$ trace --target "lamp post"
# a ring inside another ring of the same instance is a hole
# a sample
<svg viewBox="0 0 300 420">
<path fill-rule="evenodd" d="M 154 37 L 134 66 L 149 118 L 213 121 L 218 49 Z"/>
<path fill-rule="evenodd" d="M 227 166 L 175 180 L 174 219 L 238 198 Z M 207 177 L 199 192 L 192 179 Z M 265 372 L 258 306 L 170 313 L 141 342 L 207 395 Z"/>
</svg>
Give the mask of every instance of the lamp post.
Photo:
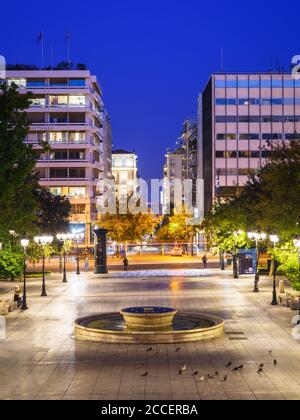
<svg viewBox="0 0 300 420">
<path fill-rule="evenodd" d="M 47 297 L 46 289 L 45 274 L 45 246 L 51 244 L 53 241 L 53 237 L 51 236 L 41 236 L 39 237 L 35 237 L 34 239 L 35 243 L 41 246 L 42 250 L 42 291 L 41 296 L 43 297 Z"/>
<path fill-rule="evenodd" d="M 300 271 L 300 239 L 295 239 L 294 242 L 294 246 L 298 249 L 299 263 L 299 273 Z M 298 320 L 297 325 L 300 325 L 300 295 L 299 297 L 299 316 Z"/>
<path fill-rule="evenodd" d="M 77 263 L 77 267 L 76 274 L 78 275 L 82 274 L 80 272 L 80 261 L 79 244 L 78 246 L 79 241 L 83 239 L 84 238 L 84 234 L 82 233 L 75 233 L 74 232 L 73 237 L 76 243 L 76 252 L 77 256 L 76 257 Z"/>
<path fill-rule="evenodd" d="M 21 241 L 21 245 L 23 248 L 24 252 L 24 256 L 23 275 L 23 296 L 21 310 L 23 310 L 23 311 L 28 309 L 27 303 L 26 286 L 26 248 L 27 248 L 29 244 L 29 240 L 27 239 L 22 239 Z"/>
<path fill-rule="evenodd" d="M 274 256 L 273 260 L 274 262 L 273 275 L 273 297 L 271 305 L 275 306 L 278 305 L 277 295 L 276 284 L 277 265 L 277 262 L 276 257 L 274 252 Z M 276 245 L 279 241 L 279 239 L 277 235 L 270 235 L 270 239 L 273 244 L 275 251 Z"/>
<path fill-rule="evenodd" d="M 57 237 L 58 240 L 61 241 L 61 242 L 63 246 L 63 283 L 67 283 L 66 264 L 66 256 L 65 243 L 67 240 L 71 240 L 73 239 L 73 235 L 71 234 L 58 234 Z"/>
<path fill-rule="evenodd" d="M 264 240 L 268 237 L 267 236 L 265 233 L 249 232 L 248 233 L 248 237 L 250 240 L 255 242 L 256 250 L 256 266 L 255 275 L 254 288 L 253 292 L 255 293 L 259 293 L 259 279 L 260 281 L 258 264 L 259 260 L 259 242 Z"/>
</svg>

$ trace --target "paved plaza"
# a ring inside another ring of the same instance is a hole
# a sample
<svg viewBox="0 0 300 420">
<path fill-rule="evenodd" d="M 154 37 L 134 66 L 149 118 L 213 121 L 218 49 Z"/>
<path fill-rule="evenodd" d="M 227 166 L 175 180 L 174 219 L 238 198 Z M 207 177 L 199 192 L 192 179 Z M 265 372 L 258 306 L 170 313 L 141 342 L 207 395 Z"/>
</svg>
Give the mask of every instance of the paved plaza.
<svg viewBox="0 0 300 420">
<path fill-rule="evenodd" d="M 249 277 L 233 280 L 230 272 L 221 273 L 217 270 L 199 270 L 199 274 L 192 272 L 164 272 L 165 277 L 148 276 L 146 271 L 134 276 L 113 274 L 108 276 L 77 275 L 69 274 L 67 284 L 61 283 L 61 275 L 52 275 L 47 282 L 48 298 L 40 298 L 40 280 L 30 281 L 28 288 L 28 305 L 30 309 L 23 313 L 17 310 L 6 317 L 7 339 L 0 341 L 0 399 L 95 399 L 146 400 L 239 399 L 300 399 L 300 342 L 292 338 L 292 317 L 298 314 L 280 306 L 271 308 L 272 288 L 271 281 L 267 278 L 261 279 L 261 294 L 252 294 L 253 278 Z M 146 345 L 122 345 L 81 342 L 75 341 L 73 323 L 76 318 L 91 314 L 120 311 L 124 307 L 143 305 L 170 306 L 185 312 L 204 312 L 222 317 L 225 321 L 226 335 L 214 341 L 184 344 L 154 345 L 151 352 Z M 232 368 L 243 364 L 243 369 L 233 373 Z M 260 364 L 264 365 L 261 374 L 256 373 Z M 187 369 L 180 375 L 179 370 L 186 365 Z M 224 367 L 232 361 L 231 369 Z M 0 288 L 8 285 L 1 283 Z"/>
</svg>

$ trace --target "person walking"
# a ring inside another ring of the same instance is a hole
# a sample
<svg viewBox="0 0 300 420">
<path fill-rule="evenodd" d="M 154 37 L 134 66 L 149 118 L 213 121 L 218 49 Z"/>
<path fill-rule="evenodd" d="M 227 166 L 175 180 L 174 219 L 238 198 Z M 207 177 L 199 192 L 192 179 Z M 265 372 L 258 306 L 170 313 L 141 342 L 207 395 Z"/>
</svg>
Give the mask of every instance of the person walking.
<svg viewBox="0 0 300 420">
<path fill-rule="evenodd" d="M 84 264 L 84 270 L 85 272 L 89 272 L 89 262 L 88 258 L 86 258 Z"/>
<path fill-rule="evenodd" d="M 129 262 L 126 256 L 123 261 L 124 267 L 124 271 L 128 271 Z"/>
<path fill-rule="evenodd" d="M 209 268 L 208 267 L 208 261 L 207 254 L 206 254 L 202 257 L 203 267 L 205 269 Z"/>
</svg>

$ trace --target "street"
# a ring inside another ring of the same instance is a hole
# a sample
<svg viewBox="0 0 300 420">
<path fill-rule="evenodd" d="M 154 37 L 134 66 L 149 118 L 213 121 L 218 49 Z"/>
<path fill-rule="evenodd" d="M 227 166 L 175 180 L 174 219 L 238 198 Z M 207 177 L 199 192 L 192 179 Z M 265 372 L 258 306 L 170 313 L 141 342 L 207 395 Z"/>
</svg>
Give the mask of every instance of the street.
<svg viewBox="0 0 300 420">
<path fill-rule="evenodd" d="M 112 273 L 106 276 L 86 274 L 79 276 L 69 273 L 67 285 L 61 282 L 61 276 L 54 274 L 47 279 L 48 298 L 40 298 L 41 280 L 31 280 L 28 285 L 28 311 L 22 312 L 18 310 L 6 316 L 7 338 L 0 343 L 0 372 L 1 378 L 0 399 L 127 399 L 131 400 L 148 399 L 170 400 L 215 399 L 300 399 L 300 359 L 299 342 L 292 337 L 292 319 L 296 314 L 287 308 L 270 306 L 272 287 L 271 282 L 266 276 L 261 280 L 261 294 L 253 294 L 253 276 L 233 280 L 230 272 L 222 272 L 216 269 L 189 271 L 183 277 L 181 272 L 166 271 L 163 277 L 147 276 L 147 271 L 141 276 L 128 273 Z M 124 307 L 143 305 L 169 306 L 185 312 L 203 312 L 224 318 L 226 334 L 221 338 L 212 341 L 177 345 L 155 345 L 151 352 L 146 345 L 121 345 L 81 342 L 74 340 L 74 319 L 90 314 L 120 311 Z M 188 366 L 184 374 L 179 375 L 178 371 L 184 365 Z M 243 365 L 243 369 L 233 372 L 233 367 Z M 260 374 L 256 373 L 261 364 L 265 365 Z M 0 289 L 12 284 L 1 282 Z M 275 358 L 278 366 L 273 366 Z M 231 367 L 225 368 L 230 361 Z"/>
</svg>

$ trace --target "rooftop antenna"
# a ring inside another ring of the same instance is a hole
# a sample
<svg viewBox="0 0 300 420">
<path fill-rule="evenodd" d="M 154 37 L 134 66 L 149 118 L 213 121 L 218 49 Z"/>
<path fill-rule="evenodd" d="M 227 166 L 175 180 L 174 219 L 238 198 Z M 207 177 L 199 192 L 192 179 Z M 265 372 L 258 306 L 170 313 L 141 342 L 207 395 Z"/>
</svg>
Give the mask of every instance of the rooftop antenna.
<svg viewBox="0 0 300 420">
<path fill-rule="evenodd" d="M 41 57 L 42 69 L 44 66 L 44 33 L 42 30 L 38 35 L 37 39 L 37 43 L 38 45 L 41 44 Z"/>
<path fill-rule="evenodd" d="M 71 33 L 69 30 L 67 31 L 65 37 L 66 35 L 67 49 L 67 61 L 69 65 L 71 64 L 70 55 L 70 51 L 71 37 Z"/>
<path fill-rule="evenodd" d="M 50 47 L 50 66 L 52 70 L 53 67 L 53 44 L 51 44 Z"/>
</svg>

